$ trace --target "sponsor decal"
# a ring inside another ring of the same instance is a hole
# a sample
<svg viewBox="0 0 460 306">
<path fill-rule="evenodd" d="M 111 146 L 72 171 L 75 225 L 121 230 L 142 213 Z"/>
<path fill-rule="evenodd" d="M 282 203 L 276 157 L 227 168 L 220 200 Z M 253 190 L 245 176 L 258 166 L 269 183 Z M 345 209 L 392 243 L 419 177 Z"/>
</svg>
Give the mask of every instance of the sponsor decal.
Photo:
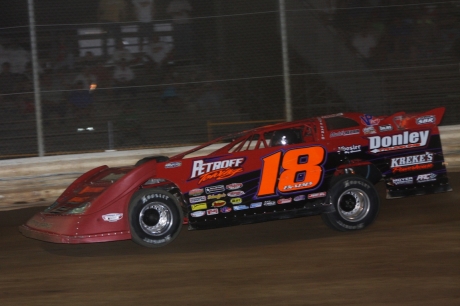
<svg viewBox="0 0 460 306">
<path fill-rule="evenodd" d="M 233 209 L 233 210 L 237 211 L 249 209 L 250 208 L 246 205 L 236 205 L 238 206 L 234 206 Z"/>
<path fill-rule="evenodd" d="M 200 188 L 201 189 L 192 189 L 189 193 L 190 196 L 198 196 L 202 194 L 203 194 L 204 190 Z"/>
<path fill-rule="evenodd" d="M 153 194 L 149 194 L 142 197 L 142 203 L 146 203 L 148 200 L 152 199 L 159 198 L 167 200 L 171 199 L 170 198 L 170 197 L 164 194 L 160 194 L 154 193 Z"/>
<path fill-rule="evenodd" d="M 323 141 L 325 138 L 325 129 L 323 124 L 323 120 L 319 117 L 318 118 L 319 125 L 321 138 Z"/>
<path fill-rule="evenodd" d="M 243 183 L 233 183 L 226 186 L 227 191 L 228 190 L 234 190 L 239 189 L 243 187 Z"/>
<path fill-rule="evenodd" d="M 396 167 L 392 169 L 392 172 L 395 173 L 403 173 L 407 172 L 416 171 L 427 170 L 433 168 L 433 164 L 420 164 L 422 165 L 417 165 L 402 167 Z"/>
<path fill-rule="evenodd" d="M 302 201 L 306 199 L 306 196 L 304 195 L 298 195 L 300 196 L 296 196 L 294 199 L 294 201 L 298 202 L 296 201 Z"/>
<path fill-rule="evenodd" d="M 437 175 L 433 173 L 430 173 L 426 174 L 422 174 L 417 176 L 417 183 L 423 183 L 427 182 L 436 181 L 436 179 Z"/>
<path fill-rule="evenodd" d="M 429 130 L 422 131 L 412 132 L 406 131 L 402 133 L 389 136 L 374 136 L 368 137 L 370 142 L 369 147 L 369 151 L 372 153 L 377 153 L 397 150 L 406 149 L 425 146 L 427 144 L 429 135 Z"/>
<path fill-rule="evenodd" d="M 361 122 L 365 125 L 370 126 L 377 125 L 379 124 L 381 120 L 379 118 L 373 117 L 375 116 L 364 114 L 366 115 L 360 116 Z"/>
<path fill-rule="evenodd" d="M 233 191 L 228 193 L 227 195 L 230 197 L 237 197 L 245 194 L 245 192 L 240 190 L 238 191 Z"/>
<path fill-rule="evenodd" d="M 182 162 L 171 162 L 166 164 L 165 163 L 165 168 L 167 169 L 176 168 L 182 166 Z"/>
<path fill-rule="evenodd" d="M 394 158 L 391 159 L 391 168 L 399 167 L 404 166 L 409 166 L 413 165 L 424 164 L 433 162 L 433 153 L 427 152 L 424 154 L 422 154 L 409 156 Z"/>
<path fill-rule="evenodd" d="M 257 203 L 252 203 L 250 204 L 250 208 L 258 208 L 262 207 L 262 202 L 255 202 Z"/>
<path fill-rule="evenodd" d="M 221 194 L 215 194 L 209 195 L 208 194 L 207 199 L 218 199 L 226 197 L 226 194 L 224 193 L 219 193 Z"/>
<path fill-rule="evenodd" d="M 206 210 L 206 214 L 209 215 L 215 215 L 219 213 L 219 210 L 216 208 L 212 208 L 214 209 L 210 209 Z"/>
<path fill-rule="evenodd" d="M 308 199 L 312 199 L 326 197 L 326 194 L 328 193 L 324 192 L 319 192 L 317 193 L 313 193 L 308 195 Z"/>
<path fill-rule="evenodd" d="M 379 131 L 382 132 L 388 132 L 393 130 L 393 128 L 391 124 L 386 125 L 380 126 L 379 127 Z"/>
<path fill-rule="evenodd" d="M 335 132 L 331 132 L 330 137 L 333 138 L 331 137 L 348 136 L 358 134 L 360 133 L 360 131 L 359 129 L 356 129 L 352 130 L 346 130 Z"/>
<path fill-rule="evenodd" d="M 230 199 L 230 203 L 233 204 L 233 205 L 242 203 L 242 198 L 237 197 L 239 198 L 234 198 Z"/>
<path fill-rule="evenodd" d="M 226 207 L 228 206 L 220 208 L 220 212 L 223 213 L 228 213 L 232 211 L 232 208 L 230 207 Z"/>
<path fill-rule="evenodd" d="M 285 191 L 293 189 L 297 189 L 306 188 L 311 186 L 314 184 L 311 182 L 303 182 L 305 183 L 300 183 L 292 185 L 287 185 L 282 188 L 283 191 Z"/>
<path fill-rule="evenodd" d="M 116 222 L 122 219 L 123 217 L 123 213 L 111 213 L 103 215 L 102 214 L 102 219 L 107 222 Z"/>
<path fill-rule="evenodd" d="M 214 201 L 212 204 L 213 207 L 221 207 L 226 205 L 226 201 L 222 200 L 217 200 L 219 201 Z"/>
<path fill-rule="evenodd" d="M 235 159 L 231 159 L 206 163 L 204 160 L 197 160 L 193 162 L 192 171 L 190 179 L 200 178 L 198 184 L 213 179 L 217 180 L 221 180 L 229 178 L 243 171 L 243 167 L 239 167 L 245 162 L 245 158 L 239 158 Z"/>
<path fill-rule="evenodd" d="M 224 185 L 215 185 L 217 186 L 213 186 L 205 187 L 205 190 L 206 194 L 210 194 L 217 193 L 225 191 L 225 189 Z"/>
<path fill-rule="evenodd" d="M 342 146 L 338 147 L 338 151 L 340 151 L 344 153 L 345 154 L 349 154 L 361 152 L 361 145 L 353 145 L 349 146 Z"/>
<path fill-rule="evenodd" d="M 393 185 L 408 185 L 413 184 L 413 177 L 406 177 L 404 178 L 394 178 L 392 179 Z"/>
<path fill-rule="evenodd" d="M 197 217 L 201 217 L 205 215 L 207 213 L 204 211 L 195 211 L 197 212 L 193 212 L 192 211 L 191 216 L 196 218 Z"/>
<path fill-rule="evenodd" d="M 285 204 L 290 203 L 292 202 L 292 198 L 282 198 L 284 199 L 279 199 L 277 202 L 277 204 Z"/>
<path fill-rule="evenodd" d="M 197 197 L 193 197 L 189 199 L 189 201 L 191 204 L 201 202 L 206 201 L 206 196 L 201 196 Z"/>
<path fill-rule="evenodd" d="M 418 125 L 431 124 L 435 124 L 436 120 L 436 117 L 433 115 L 430 115 L 426 116 L 420 117 L 416 119 L 416 124 Z"/>
<path fill-rule="evenodd" d="M 200 204 L 195 204 L 191 205 L 191 210 L 193 211 L 207 209 L 207 204 L 205 203 L 198 203 Z"/>
<path fill-rule="evenodd" d="M 372 134 L 376 134 L 377 133 L 374 127 L 375 126 L 369 126 L 363 129 L 363 133 L 366 135 Z"/>
<path fill-rule="evenodd" d="M 269 201 L 264 201 L 263 205 L 266 206 L 272 206 L 276 205 L 276 202 L 272 200 L 267 200 Z"/>
</svg>

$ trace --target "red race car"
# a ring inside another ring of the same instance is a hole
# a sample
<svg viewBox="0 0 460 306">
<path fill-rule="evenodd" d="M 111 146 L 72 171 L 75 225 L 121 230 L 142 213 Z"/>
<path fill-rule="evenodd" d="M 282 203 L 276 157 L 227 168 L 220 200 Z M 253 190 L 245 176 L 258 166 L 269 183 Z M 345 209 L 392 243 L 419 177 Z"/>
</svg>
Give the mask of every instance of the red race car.
<svg viewBox="0 0 460 306">
<path fill-rule="evenodd" d="M 20 231 L 27 237 L 58 243 L 88 243 L 132 239 L 143 246 L 152 247 L 164 246 L 176 238 L 185 219 L 190 230 L 204 229 L 321 214 L 325 223 L 336 230 L 345 231 L 362 229 L 374 222 L 379 210 L 379 197 L 374 185 L 383 179 L 387 190 L 387 199 L 450 191 L 438 127 L 444 113 L 445 108 L 437 108 L 423 113 L 397 113 L 391 116 L 374 116 L 356 113 L 343 113 L 267 126 L 220 138 L 178 155 L 170 157 L 160 156 L 146 157 L 133 166 L 112 168 L 102 166 L 89 171 L 73 182 L 53 204 L 20 226 Z"/>
</svg>

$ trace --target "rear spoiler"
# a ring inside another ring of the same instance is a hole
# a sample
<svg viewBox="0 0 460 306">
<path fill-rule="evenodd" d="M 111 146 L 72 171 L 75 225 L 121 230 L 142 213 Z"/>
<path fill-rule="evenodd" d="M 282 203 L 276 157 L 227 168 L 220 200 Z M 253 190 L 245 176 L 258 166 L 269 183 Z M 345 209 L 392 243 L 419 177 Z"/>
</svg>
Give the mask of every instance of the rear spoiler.
<svg viewBox="0 0 460 306">
<path fill-rule="evenodd" d="M 420 126 L 438 126 L 441 122 L 445 112 L 445 107 L 440 107 L 425 112 L 415 113 L 411 113 L 399 112 L 392 115 L 386 118 L 380 122 L 380 125 L 390 124 L 394 124 L 398 129 L 402 129 L 413 128 Z"/>
</svg>

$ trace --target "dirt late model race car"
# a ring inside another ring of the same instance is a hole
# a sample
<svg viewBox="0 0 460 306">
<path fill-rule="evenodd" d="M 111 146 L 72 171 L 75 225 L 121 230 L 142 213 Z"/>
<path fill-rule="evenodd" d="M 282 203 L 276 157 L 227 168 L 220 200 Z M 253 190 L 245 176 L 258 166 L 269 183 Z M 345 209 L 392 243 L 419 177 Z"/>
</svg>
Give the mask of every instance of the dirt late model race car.
<svg viewBox="0 0 460 306">
<path fill-rule="evenodd" d="M 344 113 L 267 126 L 220 138 L 178 155 L 170 157 L 156 156 L 144 158 L 132 166 L 112 168 L 102 166 L 89 171 L 74 181 L 52 205 L 38 213 L 20 227 L 20 231 L 28 237 L 55 243 L 88 243 L 131 239 L 143 246 L 160 247 L 174 240 L 186 221 L 190 230 L 202 229 L 321 214 L 325 223 L 336 230 L 345 231 L 362 229 L 374 221 L 379 210 L 379 197 L 374 185 L 383 179 L 389 198 L 393 198 L 450 191 L 438 127 L 444 113 L 445 108 L 437 108 L 427 112 L 408 114 L 403 112 L 388 116 L 374 116 L 356 113 Z"/>
</svg>

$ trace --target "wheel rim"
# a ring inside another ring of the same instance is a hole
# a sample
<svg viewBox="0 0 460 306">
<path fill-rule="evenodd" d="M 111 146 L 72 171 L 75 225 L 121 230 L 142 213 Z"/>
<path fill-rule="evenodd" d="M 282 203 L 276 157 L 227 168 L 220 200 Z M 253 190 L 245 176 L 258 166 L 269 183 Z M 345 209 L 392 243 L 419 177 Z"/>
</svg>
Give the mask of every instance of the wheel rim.
<svg viewBox="0 0 460 306">
<path fill-rule="evenodd" d="M 369 211 L 370 207 L 370 201 L 368 196 L 362 190 L 358 189 L 349 189 L 341 194 L 338 200 L 338 212 L 342 218 L 348 221 L 353 222 L 357 222 L 361 220 L 366 217 Z"/>
<path fill-rule="evenodd" d="M 163 234 L 171 228 L 173 224 L 173 217 L 172 212 L 167 206 L 162 203 L 155 202 L 157 203 L 151 203 L 145 206 L 141 211 L 139 215 L 139 223 L 143 231 L 148 234 L 154 236 L 158 236 Z"/>
</svg>

